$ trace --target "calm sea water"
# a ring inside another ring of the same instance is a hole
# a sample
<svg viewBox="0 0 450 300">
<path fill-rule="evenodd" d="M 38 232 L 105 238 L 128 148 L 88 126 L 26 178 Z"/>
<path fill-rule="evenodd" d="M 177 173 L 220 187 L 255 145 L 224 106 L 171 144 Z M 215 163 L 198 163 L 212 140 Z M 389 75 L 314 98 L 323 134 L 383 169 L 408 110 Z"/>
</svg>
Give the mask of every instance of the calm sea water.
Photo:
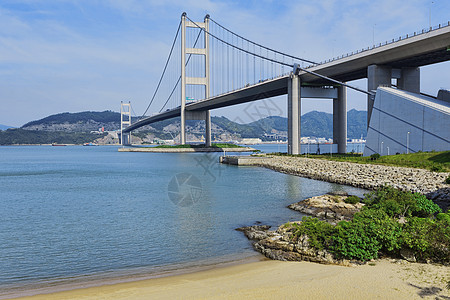
<svg viewBox="0 0 450 300">
<path fill-rule="evenodd" d="M 0 147 L 0 295 L 21 289 L 55 284 L 78 279 L 89 280 L 89 276 L 112 277 L 127 274 L 152 274 L 168 270 L 235 260 L 256 255 L 250 243 L 241 232 L 234 231 L 237 227 L 261 223 L 276 226 L 288 221 L 301 219 L 301 215 L 285 207 L 290 204 L 309 197 L 333 191 L 344 191 L 362 196 L 363 190 L 279 173 L 258 167 L 239 167 L 218 164 L 219 154 L 200 154 L 119 153 L 116 147 L 81 147 L 24 146 L 20 147 Z M 262 145 L 257 147 L 270 153 L 275 145 Z"/>
</svg>

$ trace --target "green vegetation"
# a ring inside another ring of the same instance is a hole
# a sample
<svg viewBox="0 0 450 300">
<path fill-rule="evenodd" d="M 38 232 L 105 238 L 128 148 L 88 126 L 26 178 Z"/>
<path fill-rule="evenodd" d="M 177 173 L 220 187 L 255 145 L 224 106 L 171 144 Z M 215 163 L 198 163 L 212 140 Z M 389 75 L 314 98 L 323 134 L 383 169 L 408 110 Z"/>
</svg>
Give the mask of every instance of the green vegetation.
<svg viewBox="0 0 450 300">
<path fill-rule="evenodd" d="M 386 156 L 382 156 L 372 160 L 372 155 L 368 157 L 363 157 L 359 154 L 350 153 L 346 154 L 320 155 L 312 154 L 308 156 L 310 158 L 323 159 L 335 161 L 343 161 L 368 164 L 376 164 L 392 166 L 396 166 L 426 169 L 437 172 L 450 172 L 450 151 L 433 152 L 422 152 L 406 154 L 401 154 Z M 272 155 L 293 156 L 302 156 L 300 155 L 288 155 L 284 153 L 272 153 Z M 446 183 L 450 183 L 450 180 Z"/>
<path fill-rule="evenodd" d="M 355 259 L 365 261 L 376 258 L 381 254 L 399 257 L 401 250 L 408 250 L 412 252 L 417 260 L 424 262 L 428 260 L 446 264 L 450 263 L 450 212 L 442 213 L 438 206 L 421 194 L 400 191 L 389 187 L 385 187 L 367 195 L 362 201 L 366 204 L 360 212 L 356 214 L 351 221 L 341 221 L 335 226 L 311 217 L 304 217 L 301 223 L 295 224 L 292 239 L 296 241 L 306 235 L 309 239 L 310 245 L 318 250 L 326 249 L 338 258 Z"/>
<path fill-rule="evenodd" d="M 205 146 L 205 144 L 186 144 L 184 145 L 161 145 L 154 147 L 157 148 L 204 148 Z M 212 148 L 242 148 L 244 147 L 235 144 L 221 143 L 212 143 Z"/>
<path fill-rule="evenodd" d="M 48 131 L 39 131 L 19 129 L 9 129 L 5 131 L 0 131 L 0 145 L 28 144 L 49 144 L 53 143 L 64 144 L 81 144 L 90 142 L 94 142 L 94 140 L 105 136 L 107 134 L 97 134 L 77 132 Z"/>
<path fill-rule="evenodd" d="M 73 124 L 86 122 L 93 121 L 101 123 L 120 123 L 120 113 L 109 111 L 97 112 L 89 111 L 84 112 L 74 113 L 62 113 L 49 116 L 45 118 L 27 123 L 22 127 L 27 127 L 35 125 L 50 124 L 62 124 L 66 123 Z"/>
<path fill-rule="evenodd" d="M 377 153 L 373 153 L 375 154 L 370 155 L 370 160 L 374 161 L 375 160 L 379 159 L 381 156 L 381 155 Z"/>
<path fill-rule="evenodd" d="M 352 204 L 356 204 L 360 202 L 360 198 L 358 196 L 352 195 L 350 196 L 349 196 L 345 199 L 344 200 L 345 203 Z"/>
</svg>

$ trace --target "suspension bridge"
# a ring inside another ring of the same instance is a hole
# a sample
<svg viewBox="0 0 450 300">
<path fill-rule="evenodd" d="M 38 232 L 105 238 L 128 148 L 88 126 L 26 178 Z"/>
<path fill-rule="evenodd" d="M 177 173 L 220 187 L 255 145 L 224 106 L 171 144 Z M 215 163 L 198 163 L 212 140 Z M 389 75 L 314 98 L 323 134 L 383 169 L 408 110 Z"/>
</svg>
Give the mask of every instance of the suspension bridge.
<svg viewBox="0 0 450 300">
<path fill-rule="evenodd" d="M 367 95 L 368 119 L 369 124 L 377 86 L 391 86 L 394 78 L 397 82 L 396 88 L 420 94 L 420 66 L 450 60 L 450 22 L 434 28 L 429 28 L 322 62 L 316 62 L 284 53 L 252 41 L 232 31 L 206 15 L 203 22 L 194 22 L 183 12 L 162 73 L 154 93 L 145 111 L 136 123 L 132 124 L 129 104 L 122 104 L 121 113 L 121 144 L 130 144 L 131 131 L 152 123 L 176 117 L 181 117 L 180 132 L 180 144 L 186 144 L 186 120 L 204 120 L 206 145 L 211 147 L 211 123 L 210 110 L 287 94 L 288 114 L 288 154 L 300 154 L 300 134 L 301 98 L 333 99 L 333 143 L 337 144 L 339 153 L 346 153 L 347 127 L 347 89 L 350 88 Z M 346 83 L 346 82 L 368 77 L 367 91 Z M 147 116 L 148 111 L 158 112 Z"/>
</svg>

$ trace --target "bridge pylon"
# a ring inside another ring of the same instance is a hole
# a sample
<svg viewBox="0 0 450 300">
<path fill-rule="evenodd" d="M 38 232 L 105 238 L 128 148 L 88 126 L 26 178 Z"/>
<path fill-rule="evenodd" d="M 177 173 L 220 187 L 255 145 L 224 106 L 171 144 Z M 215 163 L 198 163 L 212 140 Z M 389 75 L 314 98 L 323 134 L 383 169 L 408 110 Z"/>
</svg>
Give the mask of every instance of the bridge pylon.
<svg viewBox="0 0 450 300">
<path fill-rule="evenodd" d="M 123 145 L 130 145 L 131 143 L 131 132 L 123 133 L 123 130 L 127 127 L 131 125 L 131 102 L 125 103 L 121 100 L 121 111 L 120 109 L 121 115 L 121 125 L 120 140 L 120 144 Z"/>
<path fill-rule="evenodd" d="M 205 86 L 205 99 L 209 98 L 210 94 L 209 53 L 209 15 L 205 15 L 204 22 L 193 22 L 186 20 L 186 13 L 183 13 L 181 17 L 181 107 L 181 125 L 180 140 L 181 144 L 186 144 L 186 132 L 185 130 L 186 120 L 205 120 L 205 126 L 206 130 L 205 135 L 205 141 L 207 147 L 211 146 L 211 119 L 209 110 L 203 111 L 186 111 L 186 85 L 201 85 Z M 187 77 L 186 72 L 186 55 L 200 55 L 204 56 L 204 64 L 205 68 L 204 73 L 204 77 Z M 202 29 L 204 36 L 204 48 L 186 48 L 186 28 L 193 28 Z"/>
</svg>

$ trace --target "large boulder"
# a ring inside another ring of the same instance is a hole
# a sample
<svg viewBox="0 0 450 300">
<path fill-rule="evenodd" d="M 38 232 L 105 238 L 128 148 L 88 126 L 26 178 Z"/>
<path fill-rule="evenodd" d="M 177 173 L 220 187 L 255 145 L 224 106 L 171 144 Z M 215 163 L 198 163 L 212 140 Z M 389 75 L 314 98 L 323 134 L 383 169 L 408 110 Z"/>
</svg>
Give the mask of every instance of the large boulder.
<svg viewBox="0 0 450 300">
<path fill-rule="evenodd" d="M 345 199 L 349 196 L 347 195 L 331 194 L 326 194 L 320 196 L 312 197 L 296 203 L 289 205 L 288 208 L 310 215 L 314 216 L 322 220 L 325 220 L 333 224 L 343 220 L 350 220 L 354 214 L 360 211 L 364 204 L 362 203 L 351 204 L 349 203 L 345 203 Z"/>
<path fill-rule="evenodd" d="M 280 226 L 276 231 L 269 231 L 270 226 L 251 226 L 238 228 L 237 230 L 242 231 L 249 239 L 253 240 L 253 247 L 262 254 L 271 259 L 285 261 L 305 261 L 316 262 L 326 264 L 333 264 L 349 266 L 353 264 L 350 261 L 337 259 L 329 252 L 325 250 L 319 250 L 315 249 L 309 245 L 308 237 L 304 235 L 294 239 L 292 234 L 295 229 L 295 224 L 300 222 L 290 222 Z"/>
</svg>

